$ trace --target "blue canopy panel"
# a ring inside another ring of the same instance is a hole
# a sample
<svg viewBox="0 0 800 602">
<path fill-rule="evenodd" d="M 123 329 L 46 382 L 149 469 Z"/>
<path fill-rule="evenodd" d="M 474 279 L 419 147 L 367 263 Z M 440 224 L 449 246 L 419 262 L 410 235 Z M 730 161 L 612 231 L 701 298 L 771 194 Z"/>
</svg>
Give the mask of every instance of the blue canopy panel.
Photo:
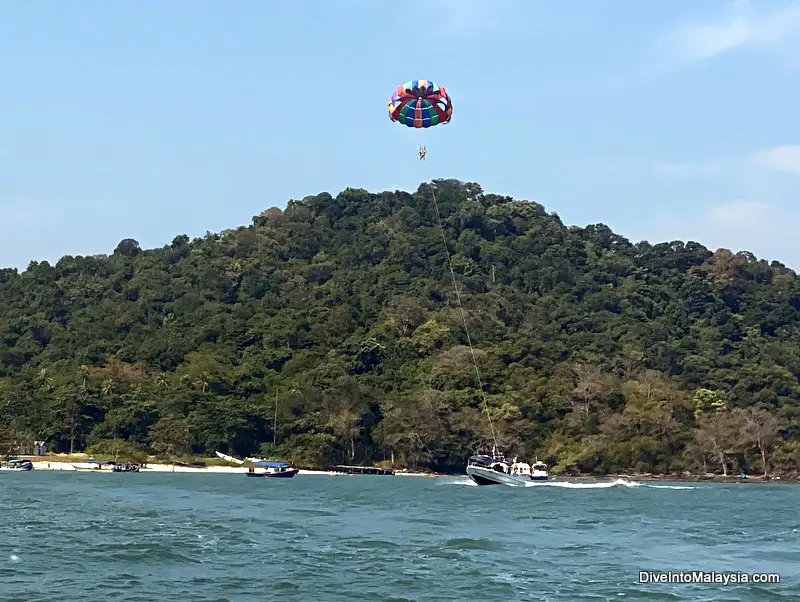
<svg viewBox="0 0 800 602">
<path fill-rule="evenodd" d="M 265 461 L 258 461 L 256 462 L 252 462 L 252 466 L 259 467 L 284 468 L 288 468 L 289 464 L 281 462 Z"/>
</svg>

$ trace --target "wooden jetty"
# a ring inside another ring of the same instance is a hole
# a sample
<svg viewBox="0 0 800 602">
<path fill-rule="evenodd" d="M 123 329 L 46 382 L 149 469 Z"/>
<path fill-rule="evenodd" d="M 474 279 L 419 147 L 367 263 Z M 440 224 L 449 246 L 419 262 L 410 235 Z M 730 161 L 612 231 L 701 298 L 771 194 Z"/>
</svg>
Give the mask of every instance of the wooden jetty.
<svg viewBox="0 0 800 602">
<path fill-rule="evenodd" d="M 389 476 L 394 475 L 394 471 L 391 469 L 387 469 L 371 466 L 361 466 L 339 465 L 328 467 L 324 469 L 329 472 L 344 474 L 377 475 L 385 475 Z"/>
</svg>

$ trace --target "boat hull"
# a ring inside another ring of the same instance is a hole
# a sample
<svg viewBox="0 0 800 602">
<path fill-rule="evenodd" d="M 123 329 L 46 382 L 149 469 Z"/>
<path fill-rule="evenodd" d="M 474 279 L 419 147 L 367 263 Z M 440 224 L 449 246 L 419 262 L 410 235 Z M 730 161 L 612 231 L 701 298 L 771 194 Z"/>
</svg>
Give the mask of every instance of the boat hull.
<svg viewBox="0 0 800 602">
<path fill-rule="evenodd" d="M 296 469 L 287 470 L 278 472 L 265 472 L 261 473 L 251 472 L 247 472 L 246 475 L 248 477 L 261 478 L 291 478 L 297 475 L 299 471 Z"/>
<path fill-rule="evenodd" d="M 467 466 L 467 473 L 471 480 L 478 485 L 502 485 L 524 487 L 530 479 L 528 476 L 512 475 L 489 468 L 476 466 Z"/>
</svg>

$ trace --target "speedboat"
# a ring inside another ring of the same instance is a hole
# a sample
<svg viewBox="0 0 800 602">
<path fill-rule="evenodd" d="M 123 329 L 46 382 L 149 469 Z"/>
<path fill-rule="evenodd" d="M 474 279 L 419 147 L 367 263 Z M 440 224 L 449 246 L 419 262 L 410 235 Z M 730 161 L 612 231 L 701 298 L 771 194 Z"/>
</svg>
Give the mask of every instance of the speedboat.
<svg viewBox="0 0 800 602">
<path fill-rule="evenodd" d="M 0 464 L 0 470 L 5 471 L 30 471 L 34 469 L 32 462 L 28 460 L 16 459 L 11 459 L 7 462 Z"/>
<path fill-rule="evenodd" d="M 285 478 L 291 478 L 297 475 L 299 471 L 296 467 L 284 462 L 262 461 L 252 462 L 246 474 L 247 477 Z M 259 468 L 263 470 L 258 471 Z"/>
<path fill-rule="evenodd" d="M 498 454 L 494 447 L 492 455 L 473 455 L 468 459 L 467 472 L 472 481 L 479 485 L 485 485 L 502 484 L 512 486 L 524 486 L 531 481 L 545 481 L 549 478 L 546 464 L 540 461 L 535 462 L 532 468 L 528 463 L 518 461 L 516 456 L 509 463 L 502 454 Z"/>
<path fill-rule="evenodd" d="M 511 486 L 525 486 L 531 479 L 531 467 L 526 463 L 517 461 L 516 457 L 511 463 L 507 461 L 504 456 L 494 449 L 492 455 L 474 455 L 469 458 L 466 471 L 471 480 L 478 485 L 490 485 L 501 484 Z"/>
</svg>

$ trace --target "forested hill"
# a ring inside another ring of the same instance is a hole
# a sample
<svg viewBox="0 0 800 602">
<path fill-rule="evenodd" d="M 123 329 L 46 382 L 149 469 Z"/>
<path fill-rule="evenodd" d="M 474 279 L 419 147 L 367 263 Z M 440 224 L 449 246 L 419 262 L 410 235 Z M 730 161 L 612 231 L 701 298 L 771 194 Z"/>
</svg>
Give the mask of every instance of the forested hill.
<svg viewBox="0 0 800 602">
<path fill-rule="evenodd" d="M 255 215 L 252 225 L 191 240 L 183 234 L 162 248 L 144 251 L 134 239 L 122 240 L 111 256 L 64 257 L 55 265 L 34 262 L 23 272 L 0 270 L 0 440 L 46 438 L 55 451 L 101 450 L 122 444 L 166 456 L 221 452 L 277 456 L 306 466 L 395 460 L 395 464 L 463 472 L 466 457 L 491 440 L 431 198 L 435 186 L 497 437 L 507 455 L 544 459 L 558 471 L 605 472 L 749 471 L 789 474 L 798 470 L 800 406 L 800 278 L 781 264 L 722 249 L 714 253 L 696 243 L 633 244 L 603 225 L 568 227 L 538 204 L 485 193 L 477 185 L 448 180 L 422 185 L 414 194 L 347 189 L 335 197 L 324 193 Z"/>
</svg>

